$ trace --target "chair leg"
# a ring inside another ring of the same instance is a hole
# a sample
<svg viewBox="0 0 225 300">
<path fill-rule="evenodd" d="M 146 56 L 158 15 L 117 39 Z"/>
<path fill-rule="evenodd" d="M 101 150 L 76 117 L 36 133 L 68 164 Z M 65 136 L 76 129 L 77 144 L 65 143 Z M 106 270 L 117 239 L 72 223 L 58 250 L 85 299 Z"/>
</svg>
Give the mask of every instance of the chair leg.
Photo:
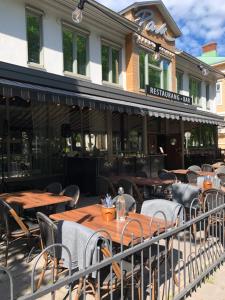
<svg viewBox="0 0 225 300">
<path fill-rule="evenodd" d="M 81 293 L 81 292 L 83 285 L 83 281 L 84 281 L 82 277 L 81 279 L 80 277 L 79 282 L 76 294 L 74 300 L 79 300 Z"/>
<path fill-rule="evenodd" d="M 142 299 L 141 288 L 141 282 L 139 279 L 138 284 L 138 299 L 141 300 Z"/>
<path fill-rule="evenodd" d="M 44 255 L 44 259 L 45 261 L 43 266 L 42 271 L 38 280 L 37 286 L 37 290 L 39 289 L 42 283 L 45 273 L 48 262 L 48 258 L 46 252 Z"/>
<path fill-rule="evenodd" d="M 57 258 L 54 258 L 53 273 L 53 283 L 55 283 L 57 281 L 58 277 L 58 262 Z"/>
<path fill-rule="evenodd" d="M 9 247 L 9 243 L 7 239 L 6 243 L 5 256 L 5 267 L 7 267 L 8 261 L 8 257 Z"/>
</svg>

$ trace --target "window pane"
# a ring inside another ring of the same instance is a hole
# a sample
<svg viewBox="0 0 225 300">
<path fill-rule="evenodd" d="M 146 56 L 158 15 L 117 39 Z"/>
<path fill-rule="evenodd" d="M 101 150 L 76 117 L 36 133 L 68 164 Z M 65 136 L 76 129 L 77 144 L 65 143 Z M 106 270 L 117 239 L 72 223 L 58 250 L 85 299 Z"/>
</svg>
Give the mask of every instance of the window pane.
<svg viewBox="0 0 225 300">
<path fill-rule="evenodd" d="M 112 49 L 112 82 L 115 83 L 119 83 L 119 51 L 115 49 Z"/>
<path fill-rule="evenodd" d="M 42 17 L 29 14 L 27 16 L 27 32 L 28 52 L 28 61 L 40 64 L 40 60 L 41 42 L 41 18 Z"/>
<path fill-rule="evenodd" d="M 201 82 L 193 79 L 190 79 L 189 82 L 189 94 L 192 98 L 193 100 L 193 104 L 198 105 L 200 105 L 201 91 Z"/>
<path fill-rule="evenodd" d="M 165 60 L 164 59 L 162 63 L 163 65 L 163 89 L 167 90 L 168 88 L 168 75 L 169 71 L 168 73 L 169 65 L 169 61 Z"/>
<path fill-rule="evenodd" d="M 161 60 L 157 61 L 153 58 L 153 54 L 149 54 L 148 59 L 148 63 L 152 65 L 160 67 L 161 61 L 159 61 Z"/>
<path fill-rule="evenodd" d="M 161 71 L 156 70 L 151 68 L 150 66 L 148 70 L 149 80 L 149 85 L 153 87 L 157 87 L 160 88 Z"/>
<path fill-rule="evenodd" d="M 86 37 L 85 37 L 78 35 L 77 38 L 77 73 L 82 75 L 86 75 L 87 56 L 87 41 Z"/>
<path fill-rule="evenodd" d="M 181 93 L 181 92 L 183 89 L 183 74 L 179 72 L 176 73 L 177 85 L 177 93 Z"/>
<path fill-rule="evenodd" d="M 109 47 L 104 45 L 102 45 L 102 80 L 105 81 L 109 81 Z"/>
<path fill-rule="evenodd" d="M 141 51 L 140 55 L 139 56 L 139 73 L 140 83 L 140 87 L 141 89 L 145 89 L 145 52 Z"/>
<path fill-rule="evenodd" d="M 67 30 L 63 30 L 63 47 L 64 65 L 64 71 L 74 72 L 73 71 L 73 33 Z"/>
</svg>

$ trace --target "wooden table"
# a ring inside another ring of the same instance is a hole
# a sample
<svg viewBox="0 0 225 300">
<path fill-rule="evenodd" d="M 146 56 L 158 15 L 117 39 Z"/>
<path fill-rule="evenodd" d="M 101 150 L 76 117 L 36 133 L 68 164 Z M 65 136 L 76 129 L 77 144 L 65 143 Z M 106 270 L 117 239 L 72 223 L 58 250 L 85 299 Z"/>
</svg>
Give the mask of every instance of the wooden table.
<svg viewBox="0 0 225 300">
<path fill-rule="evenodd" d="M 154 178 L 150 178 L 131 176 L 126 176 L 120 175 L 122 176 L 111 176 L 110 179 L 113 184 L 117 184 L 120 179 L 127 179 L 134 182 L 137 186 L 150 186 L 148 187 L 156 186 L 160 186 L 173 184 L 176 181 L 172 180 L 162 180 L 159 178 L 158 177 Z"/>
<path fill-rule="evenodd" d="M 71 201 L 71 197 L 56 195 L 42 191 L 36 190 L 33 190 L 29 191 L 25 191 L 10 193 L 0 194 L 0 198 L 4 200 L 9 204 L 13 203 L 17 203 L 22 204 L 23 208 L 26 209 L 37 208 L 37 207 L 53 205 L 61 203 L 65 203 Z"/>
<path fill-rule="evenodd" d="M 174 173 L 176 175 L 186 175 L 189 170 L 187 169 L 179 169 L 175 170 L 170 170 L 170 172 Z M 194 172 L 196 173 L 200 176 L 215 176 L 215 172 L 198 171 L 197 171 Z"/>
<path fill-rule="evenodd" d="M 135 213 L 129 213 L 129 215 L 124 222 L 120 222 L 115 219 L 109 222 L 104 221 L 101 214 L 101 205 L 97 204 L 89 206 L 60 213 L 50 215 L 51 219 L 59 221 L 59 220 L 72 221 L 76 222 L 85 226 L 95 231 L 100 229 L 104 229 L 111 235 L 112 241 L 121 244 L 121 234 L 125 224 L 130 220 L 133 219 L 140 221 L 143 229 L 143 238 L 145 239 L 150 237 L 154 235 L 158 231 L 158 227 L 160 227 L 160 232 L 165 231 L 166 225 L 165 221 L 155 217 L 151 224 L 152 218 L 150 217 Z M 123 240 L 123 245 L 128 246 L 131 242 L 132 238 L 131 235 L 133 232 L 135 240 L 140 241 L 141 234 L 137 222 L 131 222 L 128 226 L 125 232 Z M 151 225 L 151 230 L 150 229 L 150 223 Z"/>
</svg>

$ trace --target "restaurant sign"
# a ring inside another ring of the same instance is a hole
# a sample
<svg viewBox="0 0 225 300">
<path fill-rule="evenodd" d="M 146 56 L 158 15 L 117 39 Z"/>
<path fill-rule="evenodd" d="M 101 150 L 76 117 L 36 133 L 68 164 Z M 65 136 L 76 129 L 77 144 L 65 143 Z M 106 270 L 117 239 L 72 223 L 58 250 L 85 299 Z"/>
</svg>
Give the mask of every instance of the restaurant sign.
<svg viewBox="0 0 225 300">
<path fill-rule="evenodd" d="M 192 105 L 192 98 L 188 96 L 186 96 L 176 93 L 167 90 L 159 89 L 161 88 L 152 87 L 148 85 L 146 85 L 145 92 L 146 90 L 146 95 L 151 95 L 166 99 L 175 101 L 187 104 Z"/>
</svg>

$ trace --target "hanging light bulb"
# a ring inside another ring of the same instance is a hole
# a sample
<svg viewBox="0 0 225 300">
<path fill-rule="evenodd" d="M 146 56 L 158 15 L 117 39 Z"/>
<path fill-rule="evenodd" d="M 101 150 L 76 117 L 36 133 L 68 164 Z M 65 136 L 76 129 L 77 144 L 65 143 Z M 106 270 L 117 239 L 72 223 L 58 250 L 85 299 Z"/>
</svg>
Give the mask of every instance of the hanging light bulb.
<svg viewBox="0 0 225 300">
<path fill-rule="evenodd" d="M 157 43 L 156 43 L 154 52 L 153 57 L 153 58 L 155 61 L 159 61 L 160 59 L 160 50 L 161 44 Z"/>
<path fill-rule="evenodd" d="M 82 22 L 83 16 L 83 11 L 84 5 L 86 1 L 87 0 L 80 0 L 79 4 L 78 5 L 72 13 L 72 19 L 74 23 L 78 24 Z"/>
<path fill-rule="evenodd" d="M 198 66 L 201 71 L 203 76 L 207 76 L 209 74 L 209 70 L 202 65 L 200 65 Z"/>
</svg>

